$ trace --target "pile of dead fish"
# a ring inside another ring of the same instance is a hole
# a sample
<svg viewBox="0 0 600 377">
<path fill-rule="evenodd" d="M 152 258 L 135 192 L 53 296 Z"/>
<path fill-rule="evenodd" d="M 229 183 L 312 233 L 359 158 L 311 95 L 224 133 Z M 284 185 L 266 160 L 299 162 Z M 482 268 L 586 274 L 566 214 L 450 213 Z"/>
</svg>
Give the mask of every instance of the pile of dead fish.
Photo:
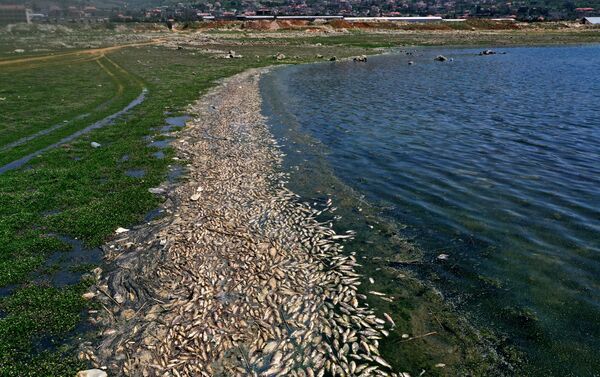
<svg viewBox="0 0 600 377">
<path fill-rule="evenodd" d="M 83 343 L 79 357 L 89 360 L 94 367 L 104 367 L 110 375 L 163 376 L 399 376 L 379 354 L 379 342 L 394 325 L 391 317 L 379 318 L 362 301 L 366 298 L 357 292 L 362 277 L 354 271 L 358 263 L 353 255 L 343 253 L 343 241 L 353 237 L 352 232 L 337 235 L 329 223 L 321 223 L 316 218 L 324 209 L 311 208 L 285 187 L 286 175 L 279 170 L 283 156 L 262 118 L 258 82 L 259 72 L 254 71 L 235 76 L 207 95 L 191 109 L 197 115 L 175 144 L 179 157 L 188 161 L 188 179 L 179 186 L 154 191 L 166 196 L 165 210 L 170 214 L 165 219 L 122 233 L 106 250 L 114 268 L 103 276 L 92 291 L 102 307 L 92 319 L 103 330 L 96 344 Z"/>
</svg>

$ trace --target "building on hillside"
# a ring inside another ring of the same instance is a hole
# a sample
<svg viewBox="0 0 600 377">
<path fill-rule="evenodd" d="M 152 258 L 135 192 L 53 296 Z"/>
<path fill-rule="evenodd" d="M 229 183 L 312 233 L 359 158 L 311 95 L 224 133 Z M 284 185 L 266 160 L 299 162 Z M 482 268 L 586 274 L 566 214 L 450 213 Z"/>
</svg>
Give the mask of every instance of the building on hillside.
<svg viewBox="0 0 600 377">
<path fill-rule="evenodd" d="M 585 24 L 596 25 L 600 25 L 600 17 L 585 17 L 582 19 L 582 23 Z"/>
<path fill-rule="evenodd" d="M 380 21 L 387 22 L 415 22 L 419 23 L 436 22 L 443 22 L 442 18 L 438 16 L 425 16 L 423 17 L 345 17 L 344 20 L 352 22 L 352 21 L 363 22 L 376 22 Z"/>
<path fill-rule="evenodd" d="M 24 6 L 20 5 L 0 5 L 0 25 L 3 25 L 17 23 L 30 23 L 29 15 L 29 11 Z"/>
</svg>

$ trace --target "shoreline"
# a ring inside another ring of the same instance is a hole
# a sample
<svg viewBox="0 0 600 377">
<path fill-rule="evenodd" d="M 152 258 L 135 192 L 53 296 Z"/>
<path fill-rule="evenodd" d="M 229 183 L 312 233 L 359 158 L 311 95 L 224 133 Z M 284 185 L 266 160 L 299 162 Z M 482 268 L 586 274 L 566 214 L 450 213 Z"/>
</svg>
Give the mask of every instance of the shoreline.
<svg viewBox="0 0 600 377">
<path fill-rule="evenodd" d="M 265 113 L 272 131 L 278 140 L 286 140 L 282 148 L 285 154 L 284 170 L 290 172 L 289 187 L 307 201 L 321 203 L 328 197 L 332 198 L 336 207 L 336 212 L 325 214 L 324 218 L 331 219 L 335 230 L 354 229 L 358 235 L 345 246 L 346 253 L 355 252 L 360 261 L 360 272 L 364 279 L 359 291 L 366 295 L 369 306 L 377 311 L 390 313 L 396 324 L 396 329 L 383 342 L 382 355 L 394 366 L 399 366 L 413 375 L 417 375 L 424 370 L 431 375 L 512 375 L 518 370 L 520 362 L 513 351 L 497 333 L 479 325 L 467 313 L 457 310 L 455 303 L 448 299 L 431 280 L 414 270 L 412 266 L 427 262 L 424 257 L 424 250 L 411 240 L 404 237 L 403 226 L 382 215 L 378 205 L 370 202 L 338 176 L 328 158 L 329 148 L 325 146 L 301 125 L 280 101 L 285 103 L 285 92 L 277 78 L 279 72 L 270 72 L 262 81 L 261 91 L 266 108 Z M 370 293 L 371 290 L 387 293 L 388 297 L 379 297 Z"/>
<path fill-rule="evenodd" d="M 332 202 L 320 211 L 299 202 L 297 195 L 285 188 L 286 176 L 279 171 L 282 155 L 261 114 L 258 80 L 261 70 L 251 70 L 228 78 L 190 107 L 195 116 L 174 144 L 179 157 L 189 161 L 187 181 L 176 187 L 156 189 L 168 197 L 165 208 L 170 216 L 125 233 L 104 248 L 114 267 L 91 290 L 105 309 L 96 321 L 104 328 L 103 338 L 95 354 L 89 344 L 82 346 L 80 357 L 91 360 L 95 367 L 107 366 L 110 375 L 151 375 L 167 372 L 201 375 L 232 375 L 261 374 L 320 375 L 345 371 L 366 375 L 395 375 L 378 352 L 379 341 L 387 335 L 393 321 L 377 317 L 363 302 L 365 297 L 357 292 L 360 276 L 355 272 L 356 258 L 342 253 L 342 241 L 353 237 L 352 232 L 337 235 L 328 224 L 319 223 L 314 216 L 330 209 Z"/>
</svg>

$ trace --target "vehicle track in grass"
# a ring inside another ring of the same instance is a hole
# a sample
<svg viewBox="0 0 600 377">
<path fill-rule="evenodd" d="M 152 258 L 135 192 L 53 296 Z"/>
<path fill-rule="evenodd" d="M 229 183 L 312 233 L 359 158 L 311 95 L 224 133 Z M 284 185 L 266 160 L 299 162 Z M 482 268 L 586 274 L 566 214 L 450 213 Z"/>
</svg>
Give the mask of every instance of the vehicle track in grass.
<svg viewBox="0 0 600 377">
<path fill-rule="evenodd" d="M 116 63 L 106 55 L 108 52 L 117 50 L 116 46 L 112 48 L 97 49 L 99 54 L 94 56 L 91 60 L 96 62 L 105 73 L 110 76 L 117 88 L 115 94 L 108 100 L 101 103 L 90 113 L 83 113 L 64 123 L 60 123 L 1 147 L 0 152 L 10 151 L 17 147 L 24 147 L 24 153 L 17 154 L 17 158 L 7 160 L 0 157 L 0 174 L 21 167 L 35 157 L 44 152 L 69 142 L 86 133 L 110 124 L 133 108 L 144 101 L 147 91 L 142 81 Z M 138 85 L 142 92 L 124 107 L 115 112 L 111 109 L 107 114 L 102 114 L 103 110 L 126 95 L 126 89 Z M 47 142 L 40 145 L 32 151 L 27 150 L 27 143 L 34 141 L 42 137 L 47 137 Z M 93 122 L 77 127 L 77 121 L 94 115 L 97 120 Z M 73 126 L 72 133 L 51 135 L 69 127 Z M 89 62 L 89 58 L 78 62 Z"/>
<path fill-rule="evenodd" d="M 164 42 L 164 39 L 155 39 L 150 41 L 138 43 L 118 45 L 107 47 L 92 49 L 74 51 L 65 53 L 53 54 L 14 59 L 0 59 L 0 66 L 19 65 L 23 65 L 19 68 L 29 68 L 27 65 L 23 66 L 24 63 L 30 63 L 50 61 L 58 58 L 71 57 L 103 56 L 107 54 L 124 48 L 139 47 L 158 44 Z"/>
<path fill-rule="evenodd" d="M 102 58 L 108 61 L 118 69 L 123 72 L 127 72 L 121 68 L 110 59 L 104 55 L 93 58 L 93 62 L 94 60 L 108 76 L 110 76 L 117 86 L 117 92 L 109 99 L 100 103 L 90 112 L 86 112 L 78 115 L 68 120 L 65 120 L 52 126 L 21 138 L 6 145 L 0 146 L 0 153 L 24 144 L 35 139 L 65 127 L 74 122 L 88 117 L 95 112 L 101 111 L 101 109 L 107 106 L 114 101 L 115 97 L 123 95 L 124 90 L 125 88 L 123 84 L 111 70 L 106 65 L 102 63 Z M 139 81 L 137 82 L 143 86 Z M 85 60 L 86 62 L 90 60 Z"/>
</svg>

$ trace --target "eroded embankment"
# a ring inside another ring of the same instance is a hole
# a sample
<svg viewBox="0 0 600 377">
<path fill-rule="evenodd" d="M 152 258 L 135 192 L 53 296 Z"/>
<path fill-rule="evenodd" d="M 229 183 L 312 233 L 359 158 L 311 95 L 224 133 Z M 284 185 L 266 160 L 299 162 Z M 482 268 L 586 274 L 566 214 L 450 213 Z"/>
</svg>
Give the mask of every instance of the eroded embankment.
<svg viewBox="0 0 600 377">
<path fill-rule="evenodd" d="M 111 375 L 263 375 L 396 375 L 378 354 L 378 341 L 387 334 L 385 327 L 389 325 L 360 302 L 365 298 L 356 292 L 361 278 L 355 271 L 355 256 L 343 254 L 341 242 L 353 234 L 336 235 L 329 224 L 319 223 L 316 218 L 318 211 L 299 201 L 297 196 L 285 188 L 285 175 L 280 170 L 282 156 L 260 113 L 261 103 L 258 86 L 259 72 L 252 71 L 231 78 L 191 107 L 196 115 L 175 145 L 179 157 L 188 160 L 189 176 L 184 184 L 154 190 L 167 197 L 164 207 L 170 216 L 126 233 L 104 248 L 113 267 L 93 289 L 103 308 L 97 319 L 104 333 L 97 344 L 83 344 L 80 356 L 91 360 L 95 366 L 107 366 Z"/>
</svg>

